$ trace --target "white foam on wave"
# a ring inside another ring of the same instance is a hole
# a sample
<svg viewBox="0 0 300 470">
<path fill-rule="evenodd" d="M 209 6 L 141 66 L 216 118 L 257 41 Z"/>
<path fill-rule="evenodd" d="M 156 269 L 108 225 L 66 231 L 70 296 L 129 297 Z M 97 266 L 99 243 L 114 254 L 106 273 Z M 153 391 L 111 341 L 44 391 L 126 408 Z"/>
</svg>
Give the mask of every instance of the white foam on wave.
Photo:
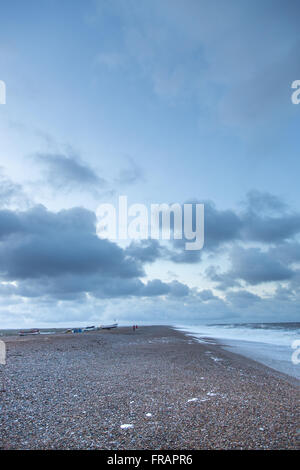
<svg viewBox="0 0 300 470">
<path fill-rule="evenodd" d="M 262 325 L 260 327 L 254 328 L 250 326 L 222 325 L 202 325 L 198 326 L 176 325 L 175 328 L 183 331 L 192 336 L 196 336 L 199 341 L 206 342 L 204 338 L 210 338 L 234 340 L 243 340 L 253 342 L 258 342 L 277 345 L 290 346 L 292 342 L 300 337 L 300 328 L 296 328 L 294 329 L 270 327 Z"/>
<path fill-rule="evenodd" d="M 300 365 L 296 365 L 292 362 L 291 358 L 293 351 L 292 345 L 294 341 L 300 338 L 300 329 L 297 324 L 287 325 L 289 324 L 255 324 L 229 325 L 202 325 L 194 326 L 178 325 L 174 328 L 183 331 L 186 335 L 196 337 L 199 342 L 204 342 L 211 343 L 211 338 L 219 340 L 224 348 L 238 353 L 262 363 L 279 371 L 300 379 Z M 206 351 L 207 356 L 217 362 L 218 358 L 212 355 L 212 351 Z"/>
</svg>

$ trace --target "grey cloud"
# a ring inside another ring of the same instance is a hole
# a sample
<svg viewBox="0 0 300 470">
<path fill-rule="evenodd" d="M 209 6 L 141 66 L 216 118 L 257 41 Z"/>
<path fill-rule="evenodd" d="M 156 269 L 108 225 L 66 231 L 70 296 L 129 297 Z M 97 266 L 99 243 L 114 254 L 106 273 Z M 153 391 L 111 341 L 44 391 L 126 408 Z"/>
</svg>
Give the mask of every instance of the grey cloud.
<svg viewBox="0 0 300 470">
<path fill-rule="evenodd" d="M 300 232 L 300 213 L 291 210 L 284 200 L 267 192 L 251 191 L 245 196 L 244 209 L 240 212 L 235 212 L 231 210 L 224 211 L 220 211 L 210 204 L 205 203 L 205 235 L 207 248 L 214 248 L 228 241 L 231 242 L 237 240 L 248 241 L 257 241 L 269 244 L 286 240 L 291 239 Z"/>
<path fill-rule="evenodd" d="M 296 297 L 294 290 L 288 287 L 283 287 L 282 285 L 278 285 L 275 292 L 274 299 L 274 300 L 283 301 L 293 301 L 297 298 Z"/>
<path fill-rule="evenodd" d="M 26 207 L 29 205 L 30 201 L 24 191 L 23 187 L 19 184 L 14 182 L 7 177 L 4 173 L 3 169 L 0 166 L 0 207 L 4 208 L 9 207 L 13 205 L 20 207 Z"/>
<path fill-rule="evenodd" d="M 240 281 L 234 278 L 230 273 L 226 272 L 220 272 L 220 268 L 212 265 L 208 267 L 205 271 L 205 276 L 210 280 L 215 283 L 216 283 L 218 289 L 221 290 L 227 290 L 228 288 L 235 287 L 240 287 Z"/>
<path fill-rule="evenodd" d="M 197 293 L 184 284 L 175 281 L 167 283 L 158 279 L 145 283 L 140 280 L 145 274 L 143 265 L 164 259 L 180 262 L 198 262 L 203 254 L 201 251 L 196 253 L 184 250 L 182 241 L 175 241 L 167 248 L 155 240 L 145 240 L 138 242 L 133 242 L 125 249 L 120 248 L 117 244 L 98 238 L 95 231 L 96 217 L 94 213 L 82 208 L 75 208 L 54 213 L 41 206 L 36 206 L 26 211 L 0 210 L 0 270 L 2 281 L 18 281 L 18 287 L 11 285 L 1 288 L 2 292 L 34 298 L 43 295 L 62 299 L 83 294 L 87 292 L 99 298 L 168 296 L 174 298 L 194 297 L 203 302 L 217 299 L 208 289 Z M 226 290 L 233 287 L 240 287 L 245 283 L 249 285 L 257 285 L 261 283 L 286 281 L 296 283 L 297 271 L 293 264 L 300 260 L 299 243 L 294 239 L 285 240 L 285 236 L 296 235 L 298 215 L 290 212 L 288 207 L 269 195 L 257 193 L 248 198 L 248 205 L 242 213 L 236 213 L 231 210 L 218 210 L 211 202 L 206 204 L 206 249 L 208 253 L 215 253 L 229 248 L 228 254 L 231 266 L 228 271 L 222 272 L 212 265 L 207 268 L 206 275 L 220 289 Z M 269 250 L 265 251 L 258 248 L 244 248 L 232 245 L 238 241 L 251 241 L 254 237 L 250 229 L 249 214 L 254 214 L 253 206 L 257 209 L 259 222 L 262 229 L 259 239 L 267 244 Z M 281 235 L 276 234 L 274 219 L 278 227 L 283 227 L 289 219 L 294 229 L 287 232 L 280 231 Z"/>
<path fill-rule="evenodd" d="M 175 297 L 184 297 L 189 295 L 190 291 L 189 287 L 186 285 L 176 280 L 174 280 L 169 284 L 170 288 L 170 294 Z"/>
<path fill-rule="evenodd" d="M 294 263 L 299 263 L 300 261 L 300 243 L 296 241 L 287 241 L 289 242 L 280 243 L 276 245 L 276 247 L 271 248 L 270 251 L 270 255 L 277 259 L 282 263 L 285 263 L 286 265 L 290 265 Z"/>
<path fill-rule="evenodd" d="M 37 153 L 35 156 L 36 161 L 44 167 L 45 175 L 48 184 L 56 188 L 64 191 L 81 189 L 96 194 L 108 185 L 105 179 L 98 176 L 94 170 L 77 156 L 73 154 L 51 153 Z"/>
<path fill-rule="evenodd" d="M 247 194 L 242 211 L 224 210 L 218 210 L 211 201 L 204 201 L 205 211 L 205 233 L 204 248 L 200 251 L 191 251 L 185 250 L 186 239 L 178 240 L 172 240 L 170 250 L 163 255 L 176 263 L 198 263 L 202 258 L 205 253 L 214 253 L 238 241 L 249 242 L 260 242 L 268 246 L 274 244 L 291 243 L 300 232 L 300 213 L 291 210 L 285 201 L 271 194 L 257 191 L 252 191 Z M 202 201 L 191 200 L 186 202 L 195 204 Z M 195 221 L 195 205 L 193 215 Z"/>
<path fill-rule="evenodd" d="M 19 232 L 23 231 L 22 230 L 22 225 L 17 215 L 13 212 L 9 210 L 1 210 L 0 213 L 0 240 L 5 238 L 11 234 Z"/>
<path fill-rule="evenodd" d="M 253 213 L 249 213 L 243 217 L 243 223 L 242 236 L 245 241 L 256 241 L 270 244 L 274 242 L 278 242 L 290 239 L 292 238 L 300 232 L 300 214 L 283 215 L 278 217 L 261 217 L 258 215 Z"/>
<path fill-rule="evenodd" d="M 193 205 L 193 220 L 195 220 L 195 204 L 200 203 L 204 203 L 204 246 L 202 250 L 194 251 L 185 250 L 185 242 L 190 241 L 185 238 L 181 240 L 172 240 L 172 249 L 170 249 L 168 255 L 169 259 L 176 263 L 198 263 L 205 252 L 213 252 L 217 250 L 225 244 L 240 238 L 240 233 L 242 226 L 242 222 L 238 215 L 233 210 L 218 210 L 213 202 L 209 201 L 204 201 L 190 200 L 185 202 Z"/>
<path fill-rule="evenodd" d="M 0 211 L 0 271 L 2 280 L 10 283 L 0 285 L 1 295 L 19 296 L 31 298 L 41 297 L 65 300 L 82 300 L 86 292 L 98 298 L 136 297 L 149 297 L 167 295 L 178 297 L 189 295 L 190 291 L 186 285 L 176 281 L 165 283 L 158 279 L 144 283 L 138 278 L 144 276 L 143 263 L 154 260 L 159 254 L 158 242 L 145 242 L 140 245 L 134 244 L 126 250 L 107 240 L 99 239 L 95 231 L 95 214 L 83 208 L 75 208 L 54 213 L 40 205 L 24 212 Z M 17 281 L 16 285 L 10 281 Z"/>
<path fill-rule="evenodd" d="M 123 278 L 117 275 L 98 273 L 78 274 L 61 274 L 55 277 L 43 276 L 36 279 L 19 279 L 17 284 L 10 284 L 0 285 L 0 295 L 11 296 L 20 296 L 30 298 L 44 298 L 60 300 L 83 300 L 86 293 L 96 298 L 103 299 L 107 299 L 137 297 L 153 297 L 170 295 L 178 298 L 190 295 L 190 289 L 186 285 L 176 281 L 169 283 L 165 283 L 158 279 L 143 283 L 140 279 L 135 277 L 129 278 Z"/>
<path fill-rule="evenodd" d="M 212 250 L 220 246 L 221 244 L 238 239 L 242 223 L 238 215 L 231 210 L 219 210 L 215 208 L 215 205 L 210 202 L 205 204 L 205 238 L 206 242 L 205 244 L 207 248 Z"/>
<path fill-rule="evenodd" d="M 156 280 L 149 281 L 145 287 L 141 290 L 141 295 L 153 296 L 160 295 L 165 295 L 169 293 L 170 289 L 169 285 L 165 283 L 158 279 L 154 279 Z"/>
<path fill-rule="evenodd" d="M 263 192 L 256 190 L 250 190 L 246 195 L 245 201 L 241 202 L 245 207 L 247 211 L 251 210 L 252 212 L 257 214 L 272 215 L 278 215 L 278 213 L 283 213 L 288 211 L 288 205 L 283 199 L 276 196 L 267 192 Z"/>
<path fill-rule="evenodd" d="M 245 322 L 278 321 L 297 321 L 299 317 L 300 298 L 292 302 L 284 300 L 280 300 L 273 297 L 262 299 L 246 307 L 238 307 L 227 301 L 225 302 L 221 299 L 208 302 L 199 301 L 194 297 L 185 297 L 183 303 L 171 297 L 148 297 L 148 298 L 132 296 L 115 298 L 95 298 L 89 299 L 82 297 L 73 301 L 67 297 L 58 303 L 55 299 L 44 299 L 36 298 L 28 299 L 23 303 L 19 301 L 15 304 L 15 298 L 7 298 L 8 303 L 3 305 L 0 312 L 1 324 L 9 327 L 13 327 L 21 322 L 25 314 L 31 325 L 41 326 L 46 322 L 61 322 L 61 326 L 74 326 L 74 321 L 80 321 L 85 324 L 98 324 L 111 321 L 115 317 L 122 324 L 128 322 L 134 324 L 144 322 L 151 324 L 173 324 L 197 325 L 205 323 Z"/>
<path fill-rule="evenodd" d="M 148 239 L 150 240 L 142 240 L 138 242 L 134 241 L 130 244 L 128 248 L 126 248 L 126 254 L 134 259 L 143 263 L 152 263 L 158 259 L 163 257 L 165 250 L 160 244 L 158 240 Z"/>
<path fill-rule="evenodd" d="M 121 279 L 118 277 L 99 279 L 98 286 L 94 288 L 96 289 L 91 291 L 96 298 L 114 298 L 125 297 L 138 296 L 144 285 L 141 280 L 136 278 L 130 279 Z"/>
<path fill-rule="evenodd" d="M 202 255 L 202 251 L 196 251 L 186 250 L 185 247 L 186 240 L 182 239 L 184 240 L 173 240 L 172 243 L 172 248 L 167 251 L 167 258 L 171 260 L 172 262 L 180 264 L 182 263 L 193 264 L 198 263 L 201 259 Z"/>
<path fill-rule="evenodd" d="M 292 238 L 300 232 L 300 213 L 291 211 L 285 201 L 276 196 L 265 192 L 251 191 L 247 195 L 245 204 L 246 208 L 240 215 L 242 223 L 241 236 L 245 241 L 258 241 L 266 243 L 280 242 Z"/>
<path fill-rule="evenodd" d="M 279 261 L 272 257 L 269 252 L 264 252 L 257 248 L 251 248 L 247 249 L 240 247 L 236 247 L 231 250 L 230 256 L 231 264 L 231 269 L 223 274 L 217 274 L 212 268 L 206 272 L 209 278 L 214 281 L 219 283 L 219 287 L 224 288 L 236 286 L 240 281 L 244 281 L 248 284 L 255 285 L 266 282 L 289 280 L 294 276 L 293 270 L 287 267 Z"/>
<path fill-rule="evenodd" d="M 198 293 L 199 298 L 204 302 L 207 302 L 212 300 L 217 299 L 217 298 L 210 289 L 204 289 Z"/>
<path fill-rule="evenodd" d="M 251 305 L 262 300 L 261 299 L 260 297 L 246 290 L 240 290 L 238 291 L 234 291 L 227 293 L 226 298 L 227 302 L 228 301 L 236 307 L 241 308 L 247 307 L 247 308 Z"/>
<path fill-rule="evenodd" d="M 144 283 L 138 278 L 123 279 L 119 277 L 115 276 L 112 278 L 102 276 L 102 277 L 95 278 L 96 283 L 94 285 L 90 283 L 86 286 L 85 290 L 89 292 L 96 297 L 101 298 L 137 297 L 153 297 L 169 295 L 176 297 L 182 297 L 190 294 L 190 289 L 186 285 L 176 281 L 169 283 L 165 283 L 158 279 L 155 279 Z"/>
<path fill-rule="evenodd" d="M 292 239 L 300 232 L 300 213 L 291 210 L 283 199 L 266 192 L 254 191 L 250 191 L 246 196 L 244 204 L 244 209 L 239 215 L 241 222 L 241 227 L 239 239 L 246 241 L 255 241 L 268 244 L 277 243 Z"/>
<path fill-rule="evenodd" d="M 98 238 L 95 231 L 95 215 L 90 211 L 79 208 L 62 211 L 56 214 L 48 211 L 40 206 L 19 214 L 6 212 L 0 215 L 5 217 L 4 223 L 10 217 L 11 223 L 9 236 L 4 238 L 0 246 L 1 266 L 1 271 L 3 278 L 11 280 L 18 279 L 35 278 L 43 276 L 57 276 L 64 273 L 79 273 L 83 275 L 98 272 L 125 277 L 135 277 L 143 274 L 141 267 L 133 260 L 125 255 L 124 251 L 115 244 Z"/>
</svg>

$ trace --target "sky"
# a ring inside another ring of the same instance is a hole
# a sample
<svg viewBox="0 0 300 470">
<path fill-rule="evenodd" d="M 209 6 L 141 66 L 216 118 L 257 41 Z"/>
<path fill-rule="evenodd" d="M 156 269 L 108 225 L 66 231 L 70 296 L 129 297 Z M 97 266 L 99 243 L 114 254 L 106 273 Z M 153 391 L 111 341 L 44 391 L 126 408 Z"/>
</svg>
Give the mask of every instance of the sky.
<svg viewBox="0 0 300 470">
<path fill-rule="evenodd" d="M 0 328 L 96 325 L 117 319 L 122 324 L 182 324 L 299 321 L 300 299 L 300 169 L 299 148 L 300 106 L 292 103 L 292 82 L 300 79 L 300 5 L 298 0 L 227 0 L 26 0 L 13 0 L 0 3 L 0 79 L 6 83 L 6 104 L 0 104 Z M 96 232 L 96 209 L 102 203 L 117 204 L 119 195 L 126 195 L 130 204 L 179 203 L 203 203 L 205 207 L 205 242 L 202 251 L 186 252 L 183 240 L 112 241 L 100 239 Z"/>
</svg>

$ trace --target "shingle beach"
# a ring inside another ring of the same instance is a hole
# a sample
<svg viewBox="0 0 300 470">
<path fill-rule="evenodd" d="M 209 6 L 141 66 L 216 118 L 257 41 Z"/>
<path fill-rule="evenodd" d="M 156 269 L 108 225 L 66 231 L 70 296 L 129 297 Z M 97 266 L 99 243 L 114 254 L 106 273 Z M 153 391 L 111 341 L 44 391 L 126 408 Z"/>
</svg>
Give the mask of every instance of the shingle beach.
<svg viewBox="0 0 300 470">
<path fill-rule="evenodd" d="M 199 343 L 191 337 L 169 327 L 139 327 L 135 333 L 131 328 L 76 334 L 40 335 L 33 337 L 2 337 L 7 347 L 7 366 L 0 366 L 0 386 L 5 380 L 5 391 L 0 392 L 0 448 L 6 449 L 297 449 L 297 437 L 299 384 L 285 376 L 257 363 L 222 349 L 219 345 Z"/>
</svg>

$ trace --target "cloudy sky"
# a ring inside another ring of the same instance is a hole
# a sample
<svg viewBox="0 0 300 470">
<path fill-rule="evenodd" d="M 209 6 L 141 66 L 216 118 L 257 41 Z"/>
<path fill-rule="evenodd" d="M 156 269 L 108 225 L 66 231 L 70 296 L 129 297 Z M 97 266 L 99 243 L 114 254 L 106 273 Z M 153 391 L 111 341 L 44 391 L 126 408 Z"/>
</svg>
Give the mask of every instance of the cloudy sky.
<svg viewBox="0 0 300 470">
<path fill-rule="evenodd" d="M 97 324 L 107 321 L 187 324 L 217 322 L 296 321 L 300 317 L 300 232 L 299 147 L 300 107 L 291 103 L 291 83 L 300 77 L 300 4 L 298 0 L 143 0 L 11 0 L 0 5 L 0 79 L 7 84 L 7 103 L 0 106 L 0 328 Z M 129 203 L 171 203 L 200 202 L 205 204 L 205 246 L 200 252 L 187 252 L 180 241 L 117 242 L 98 239 L 95 226 L 97 205 L 106 202 L 116 204 L 119 195 L 127 195 Z"/>
</svg>

